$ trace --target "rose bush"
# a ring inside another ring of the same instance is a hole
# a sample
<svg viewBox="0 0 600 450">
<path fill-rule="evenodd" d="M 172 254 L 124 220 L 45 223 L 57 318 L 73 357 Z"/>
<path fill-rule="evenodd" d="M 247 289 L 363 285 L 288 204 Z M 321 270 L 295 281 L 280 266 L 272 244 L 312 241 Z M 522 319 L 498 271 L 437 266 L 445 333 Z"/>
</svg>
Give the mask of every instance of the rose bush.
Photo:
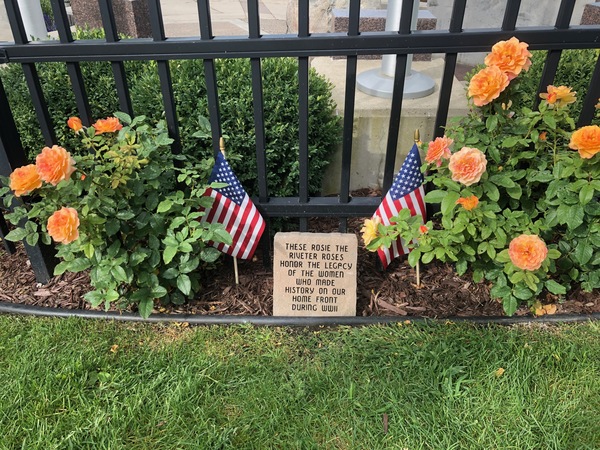
<svg viewBox="0 0 600 450">
<path fill-rule="evenodd" d="M 77 272 L 89 269 L 93 290 L 84 296 L 94 307 L 104 304 L 107 309 L 115 302 L 120 308 L 135 305 L 142 316 L 147 317 L 154 308 L 154 299 L 179 304 L 192 297 L 200 288 L 202 269 L 211 265 L 221 254 L 206 243 L 210 241 L 231 244 L 231 238 L 222 225 L 202 223 L 200 209 L 209 207 L 213 200 L 210 196 L 203 196 L 212 161 L 195 161 L 187 157 L 173 155 L 170 150 L 171 139 L 163 122 L 152 128 L 144 122 L 144 117 L 131 118 L 121 112 L 112 117 L 99 120 L 86 129 L 77 118 L 70 118 L 67 125 L 79 138 L 81 145 L 75 157 L 64 148 L 56 145 L 44 148 L 34 164 L 16 169 L 9 177 L 1 180 L 0 193 L 7 207 L 14 206 L 12 213 L 5 216 L 17 227 L 5 237 L 9 240 L 26 240 L 31 246 L 41 240 L 48 245 L 52 240 L 58 243 L 57 256 L 62 260 L 53 271 L 57 276 L 66 271 Z M 32 204 L 14 202 L 14 196 L 20 197 L 32 194 Z"/>
<path fill-rule="evenodd" d="M 425 224 L 430 230 L 424 235 L 403 224 L 377 227 L 377 235 L 370 234 L 367 248 L 375 250 L 382 245 L 389 245 L 390 237 L 401 235 L 412 249 L 407 261 L 414 266 L 419 262 L 428 263 L 435 259 L 456 264 L 456 271 L 461 275 L 470 270 L 476 283 L 486 279 L 492 282 L 491 296 L 502 301 L 506 314 L 513 315 L 520 301 L 526 301 L 533 311 L 541 311 L 539 300 L 559 301 L 575 284 L 587 291 L 600 288 L 600 156 L 600 127 L 592 125 L 577 129 L 568 109 L 577 101 L 576 93 L 567 86 L 548 86 L 536 110 L 529 104 L 515 104 L 512 99 L 531 99 L 533 95 L 520 92 L 518 75 L 530 68 L 528 45 L 513 38 L 497 44 L 485 60 L 486 66 L 472 77 L 467 93 L 473 104 L 469 115 L 457 120 L 446 129 L 446 136 L 437 139 L 425 146 L 426 158 L 422 169 L 426 174 L 426 180 L 433 188 L 425 197 L 426 202 L 440 205 L 439 222 Z M 439 151 L 442 140 L 448 144 L 450 154 Z"/>
</svg>

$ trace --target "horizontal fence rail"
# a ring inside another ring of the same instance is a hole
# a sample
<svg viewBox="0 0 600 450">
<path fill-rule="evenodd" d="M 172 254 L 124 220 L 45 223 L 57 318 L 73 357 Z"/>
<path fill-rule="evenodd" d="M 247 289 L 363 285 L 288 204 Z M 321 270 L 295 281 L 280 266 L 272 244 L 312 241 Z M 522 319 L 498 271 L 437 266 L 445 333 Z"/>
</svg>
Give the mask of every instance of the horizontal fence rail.
<svg viewBox="0 0 600 450">
<path fill-rule="evenodd" d="M 260 35 L 260 5 L 258 0 L 247 0 L 248 36 L 213 36 L 210 0 L 198 0 L 198 36 L 166 37 L 160 0 L 148 0 L 152 37 L 122 40 L 118 35 L 112 0 L 97 0 L 106 39 L 74 40 L 69 26 L 64 1 L 50 0 L 58 29 L 59 40 L 28 42 L 17 0 L 4 0 L 15 42 L 0 42 L 0 63 L 22 65 L 41 131 L 47 146 L 57 142 L 36 68 L 37 63 L 57 62 L 66 64 L 77 107 L 84 124 L 89 125 L 92 119 L 86 87 L 81 75 L 80 62 L 104 61 L 110 64 L 114 78 L 120 108 L 131 115 L 145 112 L 134 111 L 124 62 L 139 60 L 156 61 L 166 121 L 170 136 L 174 139 L 173 153 L 181 152 L 178 112 L 174 94 L 169 61 L 184 59 L 202 59 L 214 153 L 219 152 L 219 137 L 223 135 L 218 86 L 215 68 L 215 58 L 246 58 L 250 60 L 254 126 L 255 130 L 258 188 L 257 207 L 266 218 L 279 217 L 299 218 L 300 230 L 307 230 L 310 217 L 332 217 L 340 219 L 340 231 L 346 231 L 348 217 L 370 217 L 381 201 L 380 197 L 352 197 L 350 193 L 351 162 L 358 151 L 353 142 L 357 57 L 363 55 L 396 55 L 396 74 L 391 107 L 382 186 L 384 193 L 392 183 L 401 118 L 405 68 L 410 54 L 444 53 L 445 59 L 435 118 L 434 136 L 442 135 L 447 119 L 458 53 L 488 52 L 494 43 L 514 36 L 529 44 L 529 50 L 549 50 L 538 93 L 554 80 L 563 50 L 600 48 L 600 26 L 570 26 L 575 0 L 561 0 L 554 26 L 516 27 L 521 6 L 521 0 L 507 0 L 500 28 L 486 29 L 463 29 L 468 0 L 454 0 L 448 30 L 411 31 L 410 19 L 415 2 L 403 1 L 399 32 L 359 32 L 361 9 L 360 0 L 349 0 L 349 27 L 347 33 L 310 34 L 309 0 L 298 0 L 298 34 Z M 308 188 L 310 87 L 308 81 L 310 58 L 319 56 L 346 57 L 346 83 L 342 139 L 341 177 L 339 181 L 339 195 L 335 197 L 310 196 Z M 274 197 L 269 193 L 264 112 L 264 92 L 270 87 L 263 85 L 262 59 L 274 57 L 292 57 L 298 60 L 299 185 L 297 197 Z M 25 163 L 26 158 L 4 91 L 11 87 L 0 85 L 0 109 L 4 123 L 0 132 L 0 173 L 6 174 Z M 599 57 L 578 124 L 588 124 L 593 116 L 594 106 L 600 96 L 600 61 Z M 0 209 L 0 231 L 4 234 L 6 229 Z M 40 282 L 47 276 L 42 269 L 38 275 Z"/>
</svg>

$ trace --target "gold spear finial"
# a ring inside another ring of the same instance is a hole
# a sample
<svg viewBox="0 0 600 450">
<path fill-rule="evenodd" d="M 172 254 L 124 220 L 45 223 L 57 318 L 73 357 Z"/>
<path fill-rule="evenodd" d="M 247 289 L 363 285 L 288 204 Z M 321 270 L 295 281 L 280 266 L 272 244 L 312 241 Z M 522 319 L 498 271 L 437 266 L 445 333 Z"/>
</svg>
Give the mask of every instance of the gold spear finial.
<svg viewBox="0 0 600 450">
<path fill-rule="evenodd" d="M 224 138 L 222 137 L 220 137 L 219 144 L 221 153 L 224 155 L 225 155 L 225 145 Z"/>
<path fill-rule="evenodd" d="M 420 134 L 419 129 L 415 129 L 414 136 L 414 141 L 415 143 L 420 144 Z"/>
</svg>

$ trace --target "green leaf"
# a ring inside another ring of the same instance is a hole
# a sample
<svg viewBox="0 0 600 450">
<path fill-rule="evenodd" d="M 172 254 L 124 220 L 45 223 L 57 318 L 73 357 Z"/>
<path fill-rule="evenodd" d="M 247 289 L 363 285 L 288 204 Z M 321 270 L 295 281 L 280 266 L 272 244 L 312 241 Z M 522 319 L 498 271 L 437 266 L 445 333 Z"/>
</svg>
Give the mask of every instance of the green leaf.
<svg viewBox="0 0 600 450">
<path fill-rule="evenodd" d="M 230 234 L 223 228 L 218 228 L 213 231 L 214 234 L 213 241 L 225 243 L 227 245 L 231 245 L 232 243 L 232 238 Z"/>
<path fill-rule="evenodd" d="M 407 260 L 409 264 L 411 267 L 415 267 L 418 263 L 420 259 L 421 255 L 421 251 L 418 249 L 413 249 L 413 250 L 409 252 Z"/>
<path fill-rule="evenodd" d="M 586 185 L 582 187 L 579 193 L 579 198 L 581 205 L 585 205 L 590 202 L 593 198 L 595 189 L 594 188 L 591 184 L 586 184 Z"/>
<path fill-rule="evenodd" d="M 179 271 L 177 268 L 173 267 L 172 267 L 161 273 L 161 276 L 165 279 L 174 279 L 179 275 Z"/>
<path fill-rule="evenodd" d="M 116 217 L 121 220 L 129 220 L 136 216 L 135 215 L 132 211 L 130 211 L 124 210 L 126 211 L 121 211 L 117 212 Z"/>
<path fill-rule="evenodd" d="M 552 115 L 546 114 L 544 115 L 543 116 L 543 120 L 546 125 L 552 130 L 555 130 L 556 128 L 556 122 L 555 118 Z"/>
<path fill-rule="evenodd" d="M 171 200 L 167 199 L 159 203 L 157 209 L 157 213 L 163 213 L 169 211 L 173 204 L 173 203 Z"/>
<path fill-rule="evenodd" d="M 103 294 L 99 291 L 94 290 L 96 291 L 91 291 L 87 293 L 83 296 L 92 306 L 93 307 L 97 307 L 104 302 L 104 298 Z"/>
<path fill-rule="evenodd" d="M 559 250 L 555 249 L 549 249 L 548 252 L 547 257 L 550 259 L 556 259 L 560 258 L 561 254 L 561 253 Z"/>
<path fill-rule="evenodd" d="M 441 203 L 443 199 L 447 196 L 447 191 L 439 190 L 435 190 L 428 192 L 425 196 L 425 201 L 428 203 Z"/>
<path fill-rule="evenodd" d="M 499 299 L 503 299 L 507 297 L 511 294 L 511 290 L 509 286 L 495 284 L 490 291 L 490 295 L 492 298 Z"/>
<path fill-rule="evenodd" d="M 518 303 L 516 298 L 512 296 L 509 296 L 503 300 L 503 308 L 506 315 L 510 316 L 514 315 L 517 309 Z"/>
<path fill-rule="evenodd" d="M 483 183 L 484 190 L 486 193 L 489 199 L 495 202 L 499 200 L 500 196 L 499 190 L 498 190 L 497 186 L 492 183 L 491 182 L 487 181 Z"/>
<path fill-rule="evenodd" d="M 151 315 L 154 305 L 153 299 L 147 298 L 143 298 L 138 304 L 138 309 L 139 313 L 142 318 L 146 319 Z"/>
<path fill-rule="evenodd" d="M 67 261 L 63 261 L 58 264 L 55 267 L 53 272 L 55 276 L 58 276 L 62 274 L 66 271 L 68 270 L 68 266 L 69 262 Z"/>
<path fill-rule="evenodd" d="M 496 115 L 492 115 L 488 117 L 486 121 L 486 127 L 489 132 L 491 132 L 497 128 L 498 122 L 498 116 Z"/>
<path fill-rule="evenodd" d="M 506 263 L 510 261 L 510 257 L 507 249 L 504 250 L 497 254 L 496 259 L 497 262 L 502 263 Z"/>
<path fill-rule="evenodd" d="M 515 184 L 513 180 L 508 176 L 504 175 L 494 175 L 489 178 L 489 181 L 499 186 L 505 187 L 506 188 L 510 188 L 514 186 Z"/>
<path fill-rule="evenodd" d="M 523 300 L 527 300 L 533 297 L 534 294 L 528 287 L 520 285 L 515 285 L 512 291 L 512 294 L 518 299 Z"/>
<path fill-rule="evenodd" d="M 12 230 L 5 236 L 6 240 L 14 242 L 23 240 L 27 235 L 27 231 L 25 229 L 21 228 L 16 228 Z"/>
<path fill-rule="evenodd" d="M 127 125 L 131 124 L 132 120 L 130 116 L 127 114 L 123 112 L 119 111 L 113 113 L 115 117 L 116 117 L 122 122 Z"/>
<path fill-rule="evenodd" d="M 208 247 L 204 249 L 203 249 L 200 254 L 201 259 L 206 262 L 211 263 L 215 262 L 219 257 L 221 254 L 218 250 L 212 247 Z"/>
<path fill-rule="evenodd" d="M 27 235 L 26 240 L 27 244 L 31 246 L 35 246 L 37 243 L 39 239 L 39 234 L 37 233 L 32 233 Z"/>
<path fill-rule="evenodd" d="M 120 229 L 120 223 L 118 220 L 114 219 L 110 219 L 106 222 L 105 226 L 105 229 L 108 236 L 112 236 L 117 233 Z"/>
<path fill-rule="evenodd" d="M 466 260 L 462 260 L 456 263 L 456 271 L 459 276 L 463 275 L 466 273 L 468 265 Z"/>
<path fill-rule="evenodd" d="M 151 289 L 151 294 L 153 298 L 161 298 L 167 295 L 167 289 L 162 286 L 159 285 L 155 286 Z"/>
<path fill-rule="evenodd" d="M 518 200 L 521 198 L 522 194 L 522 187 L 517 184 L 513 185 L 515 186 L 506 189 L 507 192 L 510 197 L 515 199 Z"/>
<path fill-rule="evenodd" d="M 565 221 L 569 229 L 573 230 L 582 224 L 584 220 L 584 207 L 580 204 L 570 205 L 567 216 Z"/>
<path fill-rule="evenodd" d="M 94 245 L 90 242 L 87 242 L 87 243 L 83 245 L 83 251 L 85 255 L 88 259 L 91 259 L 93 257 L 95 248 L 94 249 Z"/>
<path fill-rule="evenodd" d="M 593 255 L 593 249 L 587 241 L 581 241 L 575 248 L 573 255 L 575 259 L 579 264 L 583 266 L 589 262 Z"/>
<path fill-rule="evenodd" d="M 441 203 L 441 211 L 443 215 L 449 215 L 456 206 L 456 201 L 459 199 L 460 195 L 458 192 L 448 192 L 444 198 Z"/>
<path fill-rule="evenodd" d="M 177 279 L 177 286 L 180 291 L 186 296 L 190 294 L 191 292 L 191 281 L 188 275 L 184 274 L 180 274 Z"/>
<path fill-rule="evenodd" d="M 115 266 L 111 268 L 111 274 L 114 279 L 120 282 L 124 283 L 128 282 L 128 277 L 126 272 L 124 268 L 120 266 Z"/>
<path fill-rule="evenodd" d="M 163 255 L 163 261 L 167 264 L 169 264 L 177 253 L 178 249 L 178 247 L 171 246 L 167 246 L 164 250 Z"/>
<path fill-rule="evenodd" d="M 68 263 L 68 270 L 71 272 L 80 272 L 87 269 L 91 266 L 91 262 L 86 258 L 76 258 Z"/>
<path fill-rule="evenodd" d="M 565 295 L 566 293 L 566 287 L 553 280 L 548 280 L 545 282 L 545 286 L 548 291 L 556 295 Z"/>
</svg>

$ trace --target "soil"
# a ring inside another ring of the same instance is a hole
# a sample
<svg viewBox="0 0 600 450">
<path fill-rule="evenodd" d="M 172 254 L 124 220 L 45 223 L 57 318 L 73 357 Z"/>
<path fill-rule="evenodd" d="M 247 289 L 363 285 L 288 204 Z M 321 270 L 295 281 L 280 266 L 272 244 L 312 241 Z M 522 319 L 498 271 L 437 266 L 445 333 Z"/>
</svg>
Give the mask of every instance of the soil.
<svg viewBox="0 0 600 450">
<path fill-rule="evenodd" d="M 468 274 L 461 277 L 456 274 L 452 266 L 447 264 L 432 264 L 421 269 L 421 287 L 416 286 L 415 273 L 405 260 L 398 258 L 383 273 L 378 267 L 376 254 L 367 251 L 359 244 L 358 257 L 357 316 L 415 316 L 433 318 L 497 316 L 503 316 L 502 305 L 489 296 L 490 283 L 474 283 Z M 235 285 L 234 272 L 231 258 L 224 257 L 225 263 L 219 270 L 208 275 L 209 280 L 195 300 L 181 306 L 172 305 L 164 307 L 157 303 L 155 312 L 168 313 L 183 313 L 203 315 L 272 315 L 272 270 L 265 268 L 259 248 L 253 261 L 239 261 L 239 285 Z M 67 273 L 54 278 L 46 285 L 37 284 L 23 247 L 19 245 L 15 254 L 8 254 L 4 248 L 0 248 L 0 301 L 54 308 L 79 309 L 92 309 L 81 296 L 91 290 L 88 273 Z M 600 312 L 600 292 L 585 293 L 577 289 L 571 292 L 562 300 L 550 295 L 542 299 L 542 303 L 557 304 L 556 314 L 587 314 Z M 309 222 L 309 231 L 329 232 L 337 231 L 338 221 L 330 219 L 321 219 Z M 362 219 L 348 219 L 348 231 L 358 233 L 362 225 Z M 525 305 L 517 311 L 516 316 L 533 315 Z"/>
</svg>

